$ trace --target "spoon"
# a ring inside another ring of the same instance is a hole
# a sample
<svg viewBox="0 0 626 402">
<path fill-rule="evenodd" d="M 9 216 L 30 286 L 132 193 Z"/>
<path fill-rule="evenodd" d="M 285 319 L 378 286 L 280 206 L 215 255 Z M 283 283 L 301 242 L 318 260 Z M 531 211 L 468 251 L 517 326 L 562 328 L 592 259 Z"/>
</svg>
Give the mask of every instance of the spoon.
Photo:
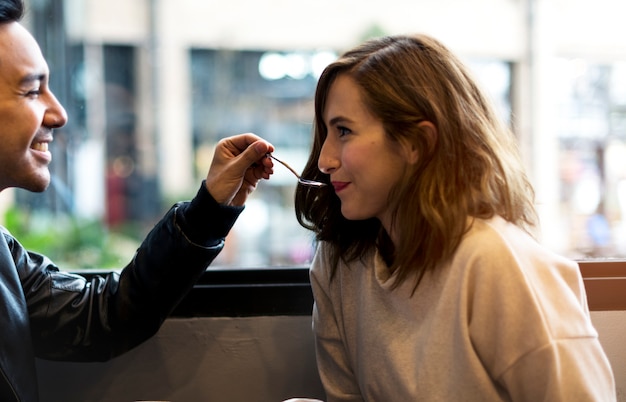
<svg viewBox="0 0 626 402">
<path fill-rule="evenodd" d="M 273 159 L 281 164 L 291 171 L 297 178 L 299 183 L 303 185 L 314 187 L 318 187 L 317 188 L 326 186 L 328 184 L 320 182 L 301 178 L 301 176 L 290 166 L 286 163 L 278 159 L 269 153 L 268 152 L 267 156 Z"/>
</svg>

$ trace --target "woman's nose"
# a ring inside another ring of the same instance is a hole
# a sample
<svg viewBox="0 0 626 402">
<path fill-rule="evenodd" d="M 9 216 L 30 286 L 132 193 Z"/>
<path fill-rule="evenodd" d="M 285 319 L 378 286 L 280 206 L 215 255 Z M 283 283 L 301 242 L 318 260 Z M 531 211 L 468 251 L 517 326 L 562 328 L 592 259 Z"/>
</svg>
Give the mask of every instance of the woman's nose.
<svg viewBox="0 0 626 402">
<path fill-rule="evenodd" d="M 325 141 L 322 146 L 318 160 L 318 168 L 321 172 L 325 174 L 329 174 L 336 170 L 340 166 L 339 159 L 335 156 L 334 147 L 328 142 L 330 141 Z"/>
</svg>

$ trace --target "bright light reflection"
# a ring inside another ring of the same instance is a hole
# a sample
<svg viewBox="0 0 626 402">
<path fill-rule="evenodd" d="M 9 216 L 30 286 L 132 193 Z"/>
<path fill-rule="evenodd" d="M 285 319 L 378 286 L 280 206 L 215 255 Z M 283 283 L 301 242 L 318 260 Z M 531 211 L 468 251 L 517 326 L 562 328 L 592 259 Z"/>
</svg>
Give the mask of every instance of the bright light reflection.
<svg viewBox="0 0 626 402">
<path fill-rule="evenodd" d="M 337 59 L 337 55 L 333 52 L 329 51 L 321 51 L 314 54 L 311 61 L 311 65 L 312 75 L 316 78 L 318 78 L 326 67 Z"/>
<path fill-rule="evenodd" d="M 284 65 L 284 58 L 281 54 L 275 53 L 264 53 L 259 62 L 259 72 L 262 77 L 267 80 L 277 80 L 282 78 L 285 76 Z"/>
<path fill-rule="evenodd" d="M 303 79 L 307 76 L 310 75 L 317 79 L 325 67 L 336 59 L 337 55 L 330 51 L 320 51 L 312 54 L 302 53 L 303 52 L 282 54 L 275 52 L 268 52 L 262 55 L 259 64 L 258 69 L 261 76 L 267 80 L 278 80 L 287 77 L 295 79 Z"/>
<path fill-rule="evenodd" d="M 308 61 L 303 54 L 292 53 L 288 54 L 284 57 L 284 66 L 286 74 L 290 77 L 294 79 L 302 79 L 306 77 L 310 70 Z"/>
</svg>

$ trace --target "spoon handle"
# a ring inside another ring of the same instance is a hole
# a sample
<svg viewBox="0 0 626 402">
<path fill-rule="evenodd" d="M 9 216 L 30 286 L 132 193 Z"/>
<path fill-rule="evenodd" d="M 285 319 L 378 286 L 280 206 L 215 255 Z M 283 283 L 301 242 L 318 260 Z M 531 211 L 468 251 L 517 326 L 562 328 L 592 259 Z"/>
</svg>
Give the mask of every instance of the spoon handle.
<svg viewBox="0 0 626 402">
<path fill-rule="evenodd" d="M 290 166 L 286 163 L 278 159 L 271 154 L 268 153 L 267 156 L 273 159 L 281 164 L 291 171 L 298 179 L 300 179 L 300 175 Z"/>
</svg>

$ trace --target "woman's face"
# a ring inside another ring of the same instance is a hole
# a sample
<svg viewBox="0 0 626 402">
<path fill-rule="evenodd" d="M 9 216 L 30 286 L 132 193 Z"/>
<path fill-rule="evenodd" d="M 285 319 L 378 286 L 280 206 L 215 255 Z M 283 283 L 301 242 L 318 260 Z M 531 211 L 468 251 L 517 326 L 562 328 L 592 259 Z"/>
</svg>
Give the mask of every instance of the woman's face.
<svg viewBox="0 0 626 402">
<path fill-rule="evenodd" d="M 346 219 L 355 220 L 362 220 L 370 218 L 378 218 L 389 233 L 390 215 L 388 197 L 390 191 L 402 176 L 407 168 L 410 153 L 406 148 L 392 142 L 385 133 L 382 121 L 371 113 L 364 105 L 360 89 L 351 77 L 345 74 L 338 76 L 330 87 L 323 115 L 328 134 L 323 144 L 318 162 L 319 169 L 324 173 L 330 175 L 330 180 L 341 203 L 341 212 Z"/>
</svg>

